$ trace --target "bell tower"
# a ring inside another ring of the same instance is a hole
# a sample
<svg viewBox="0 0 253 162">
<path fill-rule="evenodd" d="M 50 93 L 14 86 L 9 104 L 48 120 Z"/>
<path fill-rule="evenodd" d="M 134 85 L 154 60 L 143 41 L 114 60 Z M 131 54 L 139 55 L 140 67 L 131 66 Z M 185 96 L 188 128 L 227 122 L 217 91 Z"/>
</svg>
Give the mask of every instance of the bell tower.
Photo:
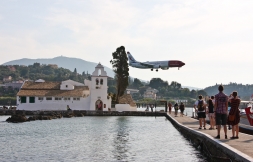
<svg viewBox="0 0 253 162">
<path fill-rule="evenodd" d="M 91 84 L 90 88 L 91 92 L 90 95 L 91 99 L 90 106 L 90 110 L 97 110 L 108 111 L 108 107 L 107 90 L 108 89 L 107 82 L 107 76 L 108 78 L 106 71 L 104 71 L 104 67 L 99 63 L 95 68 L 95 70 L 92 74 L 91 79 Z"/>
</svg>

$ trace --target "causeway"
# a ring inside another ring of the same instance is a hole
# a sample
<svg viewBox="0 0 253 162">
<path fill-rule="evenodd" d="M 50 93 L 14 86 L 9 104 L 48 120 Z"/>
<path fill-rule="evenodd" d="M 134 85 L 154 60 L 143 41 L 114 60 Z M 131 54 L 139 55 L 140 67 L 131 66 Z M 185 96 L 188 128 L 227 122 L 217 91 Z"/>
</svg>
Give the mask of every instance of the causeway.
<svg viewBox="0 0 253 162">
<path fill-rule="evenodd" d="M 207 124 L 205 129 L 198 129 L 199 127 L 199 121 L 196 119 L 186 116 L 181 117 L 179 116 L 175 117 L 174 112 L 170 113 L 172 114 L 167 113 L 166 116 L 178 130 L 185 130 L 180 132 L 186 136 L 187 139 L 187 135 L 190 136 L 189 134 L 194 134 L 198 136 L 199 133 L 199 136 L 200 140 L 204 138 L 206 138 L 202 141 L 206 141 L 207 138 L 212 143 L 217 146 L 223 149 L 220 150 L 228 150 L 224 152 L 228 152 L 228 158 L 231 154 L 233 156 L 231 161 L 253 161 L 253 135 L 246 134 L 239 132 L 239 139 L 231 139 L 229 138 L 233 135 L 232 134 L 231 130 L 228 130 L 227 137 L 228 135 L 228 139 L 225 139 L 225 136 L 223 128 L 221 128 L 220 139 L 216 139 L 214 138 L 217 134 L 217 130 L 210 130 L 207 128 L 211 127 Z M 251 129 L 253 129 L 253 127 L 251 126 L 247 126 Z M 189 133 L 183 133 L 187 131 Z M 192 136 L 191 139 L 189 140 L 192 140 Z M 210 144 L 208 147 L 209 148 Z M 216 155 L 211 155 L 214 156 Z"/>
</svg>

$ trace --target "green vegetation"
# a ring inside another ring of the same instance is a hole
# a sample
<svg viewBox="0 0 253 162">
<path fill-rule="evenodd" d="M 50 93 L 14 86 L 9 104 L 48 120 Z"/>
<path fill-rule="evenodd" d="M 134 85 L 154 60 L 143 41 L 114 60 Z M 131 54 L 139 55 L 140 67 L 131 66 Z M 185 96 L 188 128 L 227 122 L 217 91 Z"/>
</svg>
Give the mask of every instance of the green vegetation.
<svg viewBox="0 0 253 162">
<path fill-rule="evenodd" d="M 115 71 L 116 87 L 116 103 L 118 103 L 119 99 L 119 97 L 123 95 L 129 83 L 128 84 L 129 74 L 128 59 L 125 51 L 125 47 L 123 46 L 120 47 L 115 50 L 117 51 L 112 54 L 113 58 L 110 62 L 112 65 L 114 73 Z"/>
<path fill-rule="evenodd" d="M 34 80 L 43 79 L 47 81 L 62 81 L 70 79 L 79 82 L 83 83 L 84 79 L 91 79 L 91 75 L 87 73 L 85 75 L 84 71 L 81 75 L 76 72 L 76 67 L 72 73 L 70 70 L 62 68 L 58 68 L 54 66 L 50 65 L 41 65 L 38 63 L 34 63 L 33 65 L 25 66 L 13 65 L 15 66 L 8 66 L 4 65 L 0 66 L 0 80 L 3 81 L 4 77 L 12 76 L 12 81 L 27 80 Z M 9 101 L 11 105 L 16 105 L 16 95 L 19 90 L 18 88 L 6 87 L 0 87 L 0 105 L 9 105 Z"/>
<path fill-rule="evenodd" d="M 83 82 L 84 79 L 89 78 L 90 78 L 90 75 L 83 72 L 82 75 L 77 73 L 75 67 L 74 72 L 72 72 L 67 69 L 61 68 L 57 68 L 51 65 L 46 65 L 38 63 L 34 63 L 33 65 L 25 66 L 13 65 L 15 66 L 0 66 L 0 80 L 2 81 L 4 77 L 11 76 L 13 81 L 22 80 L 32 80 L 43 79 L 47 81 L 61 81 L 69 79 L 74 80 L 79 82 Z M 14 67 L 14 69 L 10 71 L 10 67 Z"/>
<path fill-rule="evenodd" d="M 0 105 L 16 105 L 16 97 L 0 97 Z"/>
<path fill-rule="evenodd" d="M 6 87 L 8 88 L 2 87 L 0 87 L 0 96 L 3 97 L 15 97 L 16 95 L 19 90 L 18 88 Z"/>
<path fill-rule="evenodd" d="M 200 95 L 207 96 L 207 93 L 203 90 L 195 91 L 197 90 L 191 90 L 191 91 L 187 88 L 182 88 L 181 84 L 175 81 L 172 81 L 170 84 L 166 81 L 164 81 L 160 78 L 152 78 L 149 83 L 150 84 L 146 84 L 146 85 L 139 80 L 140 79 L 135 78 L 131 85 L 130 84 L 128 88 L 138 89 L 139 91 L 139 93 L 135 93 L 132 95 L 135 100 L 139 100 L 139 102 L 148 102 L 150 101 L 143 100 L 143 95 L 147 88 L 147 87 L 151 87 L 153 89 L 157 89 L 158 91 L 157 95 L 156 93 L 158 99 L 164 99 L 172 102 L 173 104 L 174 100 L 174 99 L 187 100 L 189 101 L 187 102 L 194 102 L 194 98 L 195 100 L 199 94 Z"/>
</svg>

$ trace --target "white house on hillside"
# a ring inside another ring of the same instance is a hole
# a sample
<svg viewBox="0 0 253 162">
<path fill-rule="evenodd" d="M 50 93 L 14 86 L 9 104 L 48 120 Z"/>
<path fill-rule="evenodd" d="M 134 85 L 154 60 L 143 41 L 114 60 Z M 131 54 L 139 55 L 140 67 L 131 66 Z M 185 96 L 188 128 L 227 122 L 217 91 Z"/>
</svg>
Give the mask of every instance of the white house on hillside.
<svg viewBox="0 0 253 162">
<path fill-rule="evenodd" d="M 156 99 L 156 93 L 159 91 L 157 89 L 153 89 L 150 87 L 148 87 L 144 93 L 143 97 L 145 98 Z"/>
<path fill-rule="evenodd" d="M 84 84 L 72 80 L 68 80 L 60 82 L 50 82 L 40 79 L 34 82 L 32 81 L 25 81 L 20 90 L 17 95 L 17 109 L 20 110 L 66 110 L 68 105 L 73 110 L 95 110 L 108 111 L 109 108 L 111 108 L 111 98 L 107 94 L 107 74 L 104 70 L 104 67 L 100 63 L 95 67 L 95 71 L 92 73 L 91 81 L 87 80 L 84 81 Z"/>
</svg>

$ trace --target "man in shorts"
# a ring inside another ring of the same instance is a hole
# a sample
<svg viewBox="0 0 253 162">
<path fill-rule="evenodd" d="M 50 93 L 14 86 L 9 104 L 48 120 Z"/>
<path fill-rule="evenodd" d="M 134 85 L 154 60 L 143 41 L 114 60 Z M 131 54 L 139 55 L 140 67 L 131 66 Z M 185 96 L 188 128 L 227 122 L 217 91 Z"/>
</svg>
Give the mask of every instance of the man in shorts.
<svg viewBox="0 0 253 162">
<path fill-rule="evenodd" d="M 204 125 L 204 127 L 203 125 L 204 129 L 206 129 L 205 125 L 206 123 L 205 119 L 206 117 L 206 104 L 204 100 L 203 101 L 203 96 L 201 95 L 199 95 L 199 100 L 196 101 L 194 105 L 195 112 L 196 110 L 198 113 L 199 125 L 199 129 L 202 129 L 202 121 Z"/>
<path fill-rule="evenodd" d="M 228 97 L 227 95 L 223 93 L 224 87 L 221 85 L 218 87 L 219 93 L 215 95 L 215 110 L 216 124 L 218 127 L 217 132 L 217 136 L 214 138 L 220 139 L 220 133 L 221 125 L 223 125 L 225 135 L 225 139 L 227 139 L 227 129 L 226 124 L 227 120 L 228 104 Z"/>
</svg>

